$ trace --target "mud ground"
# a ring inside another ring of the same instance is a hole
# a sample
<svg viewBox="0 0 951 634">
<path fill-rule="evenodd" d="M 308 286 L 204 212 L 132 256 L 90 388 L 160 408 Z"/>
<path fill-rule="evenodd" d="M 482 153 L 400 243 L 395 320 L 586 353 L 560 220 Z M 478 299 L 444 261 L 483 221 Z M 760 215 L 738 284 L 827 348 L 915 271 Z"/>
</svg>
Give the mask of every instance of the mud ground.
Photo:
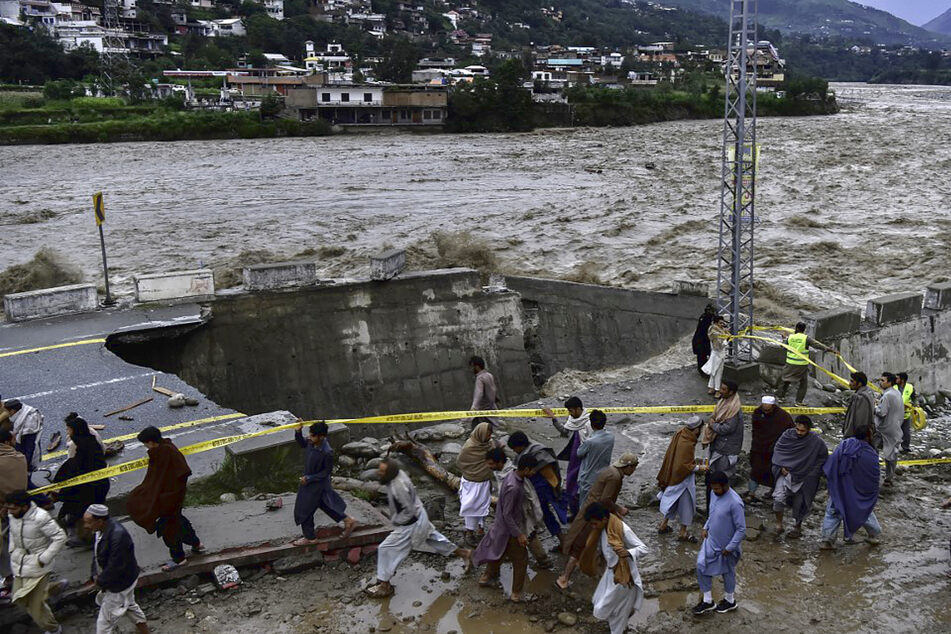
<svg viewBox="0 0 951 634">
<path fill-rule="evenodd" d="M 896 488 L 883 494 L 876 511 L 885 531 L 880 546 L 872 547 L 858 534 L 855 543 L 832 552 L 819 552 L 819 525 L 827 494 L 822 492 L 799 540 L 774 537 L 770 507 L 758 503 L 747 507 L 748 537 L 738 572 L 738 611 L 696 619 L 687 611 L 699 598 L 694 568 L 697 545 L 680 543 L 669 535 L 659 536 L 654 479 L 669 438 L 683 419 L 655 416 L 614 417 L 610 420 L 617 437 L 615 452 L 633 450 L 641 455 L 641 466 L 622 491 L 621 502 L 633 509 L 626 519 L 651 551 L 639 564 L 646 583 L 647 600 L 631 621 L 632 632 L 800 632 L 828 630 L 840 632 L 951 632 L 951 580 L 944 574 L 949 568 L 948 540 L 951 535 L 951 511 L 940 511 L 941 501 L 951 493 L 951 469 L 947 466 L 915 467 L 901 471 Z M 140 592 L 140 601 L 157 632 L 373 632 L 466 634 L 559 632 L 607 632 L 606 625 L 592 619 L 590 601 L 596 581 L 577 574 L 569 594 L 556 590 L 552 584 L 564 559 L 558 554 L 554 570 L 531 570 L 527 590 L 539 598 L 526 606 L 507 603 L 502 589 L 479 589 L 474 572 L 463 576 L 460 562 L 414 552 L 395 577 L 396 596 L 382 602 L 365 598 L 360 588 L 375 575 L 373 555 L 355 566 L 338 561 L 285 577 L 262 568 L 241 570 L 244 582 L 236 591 L 203 593 L 196 587 L 208 579 L 189 579 L 180 585 Z M 705 383 L 690 367 L 576 391 L 589 406 L 706 403 Z M 937 416 L 926 431 L 914 435 L 912 457 L 928 457 L 930 448 L 948 448 L 949 419 Z M 94 628 L 95 607 L 90 602 L 63 608 L 65 632 L 89 632 Z M 508 429 L 521 429 L 559 449 L 564 442 L 547 420 L 512 420 Z M 457 503 L 449 494 L 444 521 L 435 522 L 451 539 L 462 542 Z M 424 499 L 446 494 L 420 473 L 413 474 Z M 809 405 L 826 405 L 847 397 L 813 389 L 807 399 Z M 830 446 L 837 442 L 838 421 L 830 416 L 821 423 Z M 745 404 L 757 401 L 759 390 L 742 393 Z M 511 568 L 502 566 L 503 585 L 510 585 Z M 538 402 L 553 406 L 564 393 Z M 569 390 L 572 380 L 566 379 L 558 386 Z M 697 534 L 702 519 L 697 518 L 692 529 Z"/>
</svg>

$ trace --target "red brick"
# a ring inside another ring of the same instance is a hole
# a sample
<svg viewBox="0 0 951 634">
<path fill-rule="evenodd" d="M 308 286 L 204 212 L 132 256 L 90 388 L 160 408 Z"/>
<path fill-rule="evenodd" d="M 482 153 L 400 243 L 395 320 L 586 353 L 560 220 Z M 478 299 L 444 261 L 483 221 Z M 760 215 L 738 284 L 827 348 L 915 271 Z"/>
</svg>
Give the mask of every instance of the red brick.
<svg viewBox="0 0 951 634">
<path fill-rule="evenodd" d="M 349 563 L 354 565 L 360 562 L 361 554 L 361 547 L 354 547 L 349 550 L 347 554 L 346 558 Z"/>
</svg>

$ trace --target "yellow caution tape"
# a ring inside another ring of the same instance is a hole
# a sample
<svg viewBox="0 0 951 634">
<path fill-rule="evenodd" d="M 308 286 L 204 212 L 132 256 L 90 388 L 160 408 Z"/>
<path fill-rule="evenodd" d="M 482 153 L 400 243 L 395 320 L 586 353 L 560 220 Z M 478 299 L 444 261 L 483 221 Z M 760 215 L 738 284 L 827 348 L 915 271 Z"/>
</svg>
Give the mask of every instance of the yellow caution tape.
<svg viewBox="0 0 951 634">
<path fill-rule="evenodd" d="M 44 351 L 77 346 L 93 344 L 101 344 L 107 341 L 103 338 L 96 338 L 45 346 L 18 350 L 0 353 L 0 358 L 8 357 Z"/>
<path fill-rule="evenodd" d="M 947 464 L 951 463 L 951 458 L 933 458 L 931 459 L 921 459 L 901 460 L 897 462 L 898 465 L 905 466 L 924 466 L 942 464 Z M 879 463 L 884 465 L 884 462 Z"/>
<path fill-rule="evenodd" d="M 205 424 L 208 423 L 229 420 L 246 417 L 247 415 L 239 412 L 235 413 L 210 417 L 179 423 L 164 427 L 158 428 L 163 432 L 172 431 Z M 127 434 L 103 440 L 103 444 L 118 441 L 123 441 L 136 439 L 138 432 Z M 63 456 L 67 454 L 66 449 L 42 455 L 42 460 L 49 460 Z"/>
</svg>

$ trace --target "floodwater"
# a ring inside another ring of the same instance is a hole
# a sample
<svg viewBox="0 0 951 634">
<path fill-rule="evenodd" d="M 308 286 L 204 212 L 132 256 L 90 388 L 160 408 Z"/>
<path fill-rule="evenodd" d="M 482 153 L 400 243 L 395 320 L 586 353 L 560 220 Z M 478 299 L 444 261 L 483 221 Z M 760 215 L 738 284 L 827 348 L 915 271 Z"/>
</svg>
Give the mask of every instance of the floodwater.
<svg viewBox="0 0 951 634">
<path fill-rule="evenodd" d="M 325 276 L 358 276 L 366 273 L 366 255 L 387 246 L 411 248 L 417 262 L 436 261 L 432 232 L 464 230 L 488 242 L 502 269 L 563 278 L 591 270 L 605 283 L 651 290 L 667 290 L 674 279 L 715 280 L 721 126 L 718 121 L 683 121 L 628 128 L 543 130 L 526 134 L 476 135 L 346 135 L 332 138 L 9 147 L 0 151 L 0 223 L 11 248 L 0 253 L 0 269 L 29 260 L 37 248 L 51 246 L 95 281 L 101 280 L 98 238 L 91 211 L 91 193 L 101 190 L 105 194 L 110 262 L 119 293 L 130 293 L 132 274 L 239 262 L 241 252 L 258 251 L 275 260 L 317 253 Z M 757 250 L 758 296 L 764 308 L 782 310 L 862 304 L 868 296 L 923 287 L 949 270 L 951 226 L 951 87 L 837 85 L 846 98 L 844 113 L 833 117 L 761 119 Z"/>
</svg>

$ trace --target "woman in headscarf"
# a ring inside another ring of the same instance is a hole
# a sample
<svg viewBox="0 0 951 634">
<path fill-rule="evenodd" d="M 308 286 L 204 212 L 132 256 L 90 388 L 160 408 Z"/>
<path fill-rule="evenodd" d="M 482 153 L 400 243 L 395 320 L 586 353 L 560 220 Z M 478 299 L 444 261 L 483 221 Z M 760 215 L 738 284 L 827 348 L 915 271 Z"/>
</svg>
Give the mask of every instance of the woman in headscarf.
<svg viewBox="0 0 951 634">
<path fill-rule="evenodd" d="M 670 442 L 657 477 L 658 487 L 662 490 L 657 496 L 660 502 L 660 510 L 663 520 L 658 530 L 661 535 L 672 531 L 668 524 L 671 519 L 679 519 L 681 526 L 678 541 L 696 541 L 696 537 L 688 534 L 688 528 L 692 522 L 696 507 L 695 471 L 704 471 L 705 467 L 696 465 L 695 457 L 696 445 L 700 435 L 702 420 L 699 416 L 693 416 L 674 436 Z"/>
<path fill-rule="evenodd" d="M 702 374 L 704 365 L 709 358 L 711 351 L 711 342 L 709 336 L 709 329 L 716 314 L 716 310 L 713 304 L 708 304 L 703 313 L 698 320 L 698 324 L 692 339 L 692 350 L 697 358 L 697 369 Z"/>
<path fill-rule="evenodd" d="M 700 370 L 709 376 L 708 387 L 708 393 L 712 396 L 718 396 L 722 378 L 729 332 L 725 318 L 721 316 L 716 316 L 708 331 L 708 338 L 710 342 L 711 349 L 709 358 Z"/>
<path fill-rule="evenodd" d="M 465 539 L 471 545 L 476 545 L 484 532 L 484 522 L 489 513 L 491 498 L 491 485 L 494 474 L 487 461 L 486 453 L 497 446 L 492 439 L 492 424 L 483 421 L 474 428 L 456 460 L 461 476 L 459 492 L 460 504 L 460 516 L 465 520 Z"/>
<path fill-rule="evenodd" d="M 67 432 L 71 442 L 75 448 L 75 454 L 64 462 L 53 478 L 53 482 L 60 482 L 107 467 L 102 447 L 96 437 L 90 432 L 87 422 L 79 416 L 73 416 L 66 421 Z M 60 523 L 66 527 L 70 537 L 67 545 L 76 546 L 88 541 L 77 534 L 77 528 L 85 510 L 90 504 L 103 504 L 110 488 L 109 478 L 100 480 L 63 489 L 54 494 L 54 500 L 62 503 L 59 512 Z"/>
</svg>

